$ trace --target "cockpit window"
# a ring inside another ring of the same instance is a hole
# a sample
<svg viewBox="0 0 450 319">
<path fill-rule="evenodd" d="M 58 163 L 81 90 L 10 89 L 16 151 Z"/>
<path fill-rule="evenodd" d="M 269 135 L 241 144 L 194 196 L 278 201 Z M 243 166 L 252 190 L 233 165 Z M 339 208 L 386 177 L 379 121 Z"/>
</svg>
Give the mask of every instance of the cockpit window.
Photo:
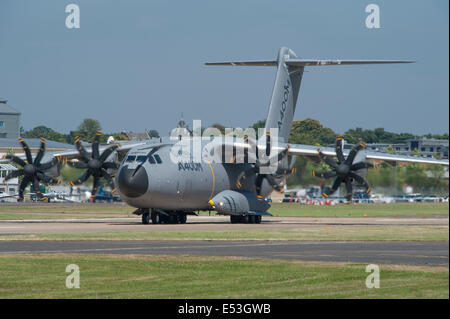
<svg viewBox="0 0 450 319">
<path fill-rule="evenodd" d="M 150 164 L 155 164 L 156 163 L 155 160 L 152 155 L 148 155 L 148 159 Z"/>
<path fill-rule="evenodd" d="M 159 155 L 157 154 L 154 155 L 154 156 L 156 160 L 157 163 L 160 164 L 162 163 L 162 161 Z"/>
<path fill-rule="evenodd" d="M 136 156 L 128 156 L 126 160 L 126 162 L 133 162 L 136 158 Z"/>
<path fill-rule="evenodd" d="M 144 156 L 137 156 L 137 162 L 141 162 L 141 163 L 146 161 L 146 158 L 148 157 Z"/>
</svg>

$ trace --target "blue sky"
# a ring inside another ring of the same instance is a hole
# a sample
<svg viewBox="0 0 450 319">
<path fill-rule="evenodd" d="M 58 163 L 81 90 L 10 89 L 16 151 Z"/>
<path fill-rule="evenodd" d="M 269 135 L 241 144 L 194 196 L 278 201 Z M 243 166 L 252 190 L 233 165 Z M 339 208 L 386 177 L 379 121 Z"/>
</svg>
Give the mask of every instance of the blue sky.
<svg viewBox="0 0 450 319">
<path fill-rule="evenodd" d="M 206 126 L 216 122 L 232 127 L 245 127 L 266 117 L 275 74 L 275 68 L 206 67 L 202 64 L 206 61 L 271 59 L 276 57 L 279 47 L 288 45 L 300 58 L 381 59 L 413 59 L 418 63 L 406 65 L 322 67 L 308 68 L 303 79 L 295 119 L 314 118 L 339 133 L 355 127 L 372 128 L 383 127 L 390 131 L 420 134 L 449 132 L 449 50 L 448 0 L 399 1 L 206 1 L 74 0 L 70 1 L 50 0 L 37 1 L 13 0 L 0 0 L 0 96 L 9 100 L 9 104 L 22 112 L 22 125 L 26 130 L 42 124 L 64 133 L 76 128 L 84 117 L 99 119 L 105 132 L 156 129 L 164 135 L 175 126 L 182 111 L 186 120 L 201 119 Z M 65 28 L 65 6 L 70 3 L 78 4 L 81 12 L 81 29 Z M 381 29 L 366 29 L 365 6 L 374 2 L 380 6 Z"/>
</svg>

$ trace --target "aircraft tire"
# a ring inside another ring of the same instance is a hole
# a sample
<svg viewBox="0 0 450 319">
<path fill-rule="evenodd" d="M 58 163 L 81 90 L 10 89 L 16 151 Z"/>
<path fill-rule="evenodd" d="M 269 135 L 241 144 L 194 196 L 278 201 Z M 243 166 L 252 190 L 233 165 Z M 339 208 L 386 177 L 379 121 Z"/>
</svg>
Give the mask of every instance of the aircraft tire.
<svg viewBox="0 0 450 319">
<path fill-rule="evenodd" d="M 260 224 L 262 220 L 262 216 L 260 215 L 256 215 L 256 217 L 255 215 L 256 219 L 255 223 Z"/>
<path fill-rule="evenodd" d="M 249 217 L 251 216 L 247 215 L 243 215 L 242 217 L 241 215 L 241 223 L 249 224 L 250 223 L 250 219 Z"/>
<path fill-rule="evenodd" d="M 230 215 L 230 222 L 233 224 L 235 224 L 239 222 L 240 216 L 232 215 Z"/>
<path fill-rule="evenodd" d="M 187 215 L 185 214 L 180 214 L 177 219 L 179 224 L 185 224 L 187 220 Z"/>
<path fill-rule="evenodd" d="M 142 216 L 142 223 L 145 224 L 149 224 L 150 222 L 150 215 L 147 211 L 146 213 L 143 213 Z"/>
<path fill-rule="evenodd" d="M 177 224 L 178 222 L 178 216 L 173 214 L 172 214 L 168 216 L 167 219 L 167 223 L 170 224 Z"/>
<path fill-rule="evenodd" d="M 156 212 L 152 212 L 151 216 L 152 224 L 161 224 L 161 216 L 160 214 Z"/>
<path fill-rule="evenodd" d="M 257 223 L 256 222 L 256 215 L 249 215 L 248 218 L 248 223 L 253 224 Z"/>
</svg>

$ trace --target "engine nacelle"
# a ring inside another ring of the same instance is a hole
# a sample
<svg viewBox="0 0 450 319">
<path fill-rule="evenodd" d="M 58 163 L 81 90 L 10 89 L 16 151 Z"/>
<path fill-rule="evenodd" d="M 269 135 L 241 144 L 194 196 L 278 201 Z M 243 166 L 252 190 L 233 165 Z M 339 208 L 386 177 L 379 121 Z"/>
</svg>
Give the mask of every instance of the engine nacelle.
<svg viewBox="0 0 450 319">
<path fill-rule="evenodd" d="M 266 201 L 262 200 L 258 200 L 255 194 L 251 192 L 243 191 L 242 192 L 230 190 L 224 190 L 216 195 L 211 199 L 210 204 L 213 208 L 215 210 L 220 213 L 235 215 L 239 215 L 248 213 L 250 211 L 260 212 L 264 212 L 268 210 L 270 206 Z"/>
</svg>

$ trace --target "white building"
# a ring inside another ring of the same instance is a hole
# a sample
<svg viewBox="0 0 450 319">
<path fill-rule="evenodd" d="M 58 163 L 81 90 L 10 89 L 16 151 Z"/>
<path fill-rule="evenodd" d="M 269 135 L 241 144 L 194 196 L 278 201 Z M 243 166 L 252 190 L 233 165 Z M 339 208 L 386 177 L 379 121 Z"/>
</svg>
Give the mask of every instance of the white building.
<svg viewBox="0 0 450 319">
<path fill-rule="evenodd" d="M 3 194 L 8 195 L 12 195 L 17 194 L 18 190 L 18 188 L 19 178 L 13 178 L 7 181 L 6 182 L 5 178 L 9 172 L 17 170 L 18 169 L 14 166 L 10 164 L 0 164 L 0 193 Z"/>
</svg>

